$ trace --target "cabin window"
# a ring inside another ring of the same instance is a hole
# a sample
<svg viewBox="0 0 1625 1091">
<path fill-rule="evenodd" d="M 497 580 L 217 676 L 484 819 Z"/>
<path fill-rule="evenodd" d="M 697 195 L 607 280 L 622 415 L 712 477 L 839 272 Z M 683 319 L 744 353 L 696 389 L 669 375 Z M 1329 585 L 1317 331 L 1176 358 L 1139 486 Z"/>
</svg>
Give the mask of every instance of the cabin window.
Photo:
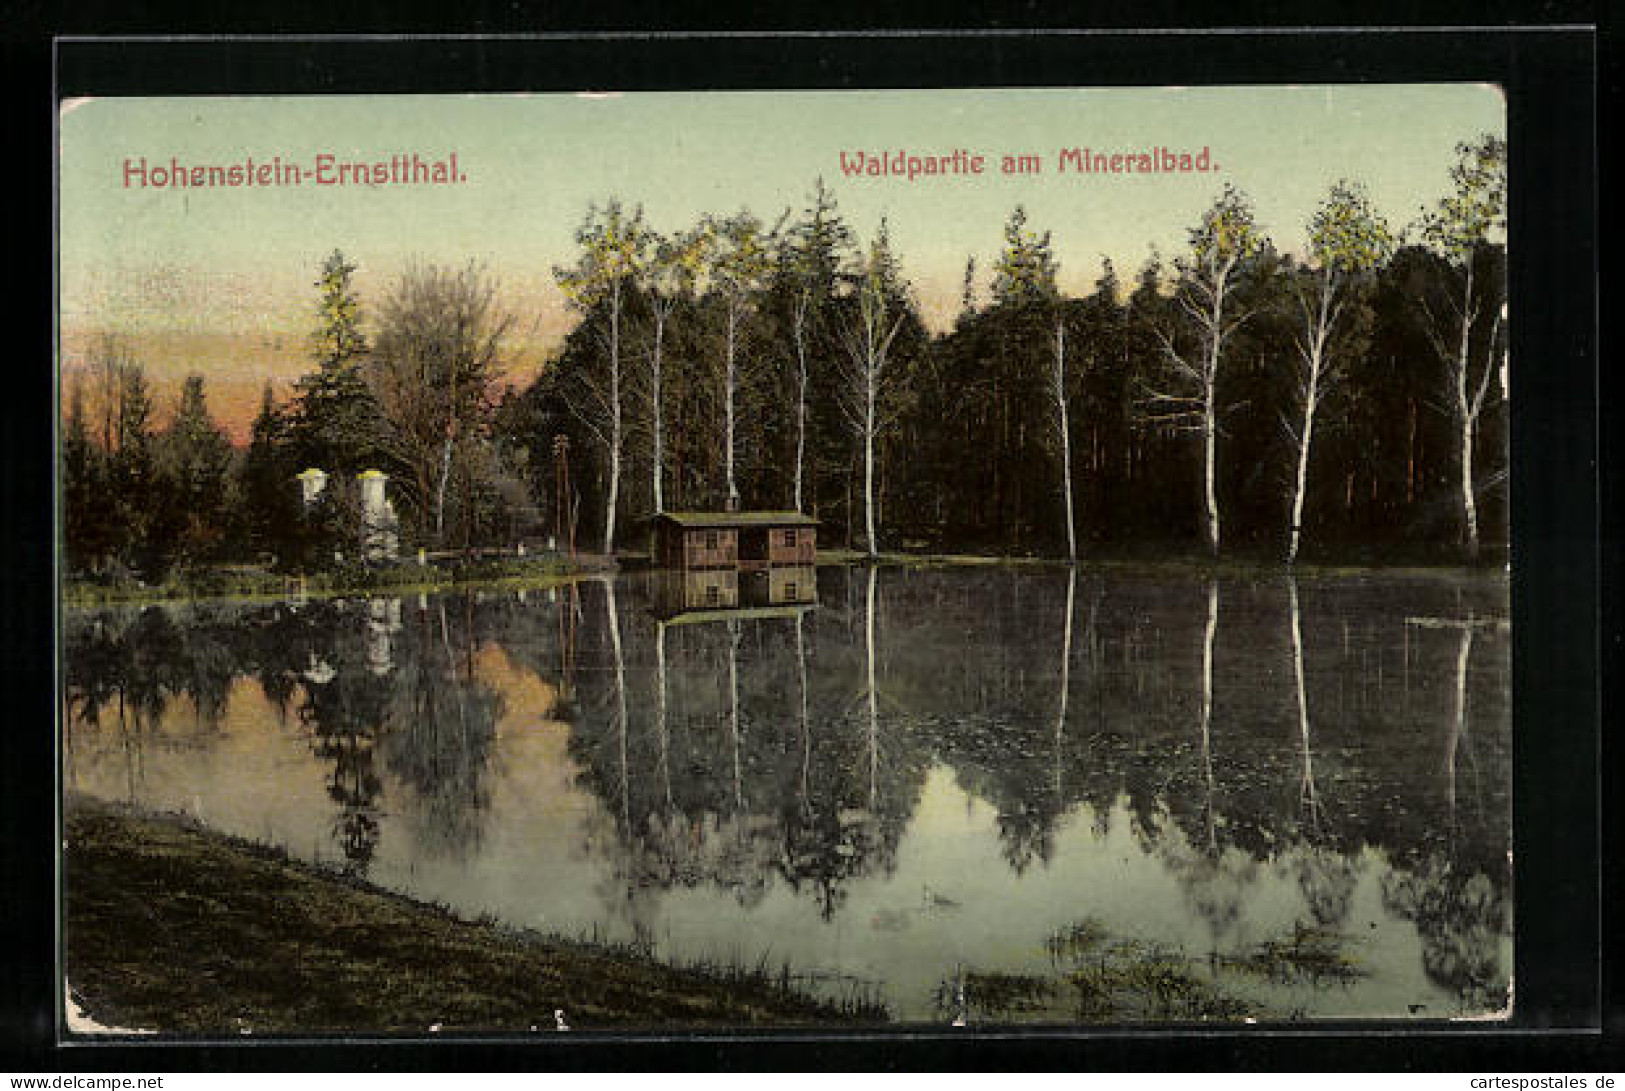
<svg viewBox="0 0 1625 1091">
<path fill-rule="evenodd" d="M 792 581 L 785 584 L 785 595 L 788 600 L 793 601 L 797 600 L 797 584 Z"/>
<path fill-rule="evenodd" d="M 707 605 L 712 606 L 718 605 L 720 600 L 720 591 L 719 587 L 713 584 L 706 587 L 706 599 Z"/>
<path fill-rule="evenodd" d="M 706 531 L 704 537 L 704 544 L 706 549 L 715 551 L 718 547 L 718 532 L 714 531 Z"/>
<path fill-rule="evenodd" d="M 784 545 L 788 547 L 794 547 L 797 543 L 797 531 L 793 530 L 783 531 L 783 537 Z"/>
</svg>

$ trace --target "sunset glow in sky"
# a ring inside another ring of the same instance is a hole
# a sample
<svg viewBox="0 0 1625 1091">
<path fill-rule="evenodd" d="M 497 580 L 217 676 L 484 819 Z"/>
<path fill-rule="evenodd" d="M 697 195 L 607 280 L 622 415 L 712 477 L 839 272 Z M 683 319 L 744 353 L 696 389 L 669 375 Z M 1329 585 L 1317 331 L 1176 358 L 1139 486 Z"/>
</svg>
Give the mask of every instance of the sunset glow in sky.
<svg viewBox="0 0 1625 1091">
<path fill-rule="evenodd" d="M 519 322 L 510 369 L 516 381 L 536 372 L 573 322 L 551 269 L 574 259 L 572 236 L 592 202 L 619 196 L 664 231 L 688 228 L 702 215 L 749 209 L 768 222 L 802 205 L 821 176 L 859 237 L 867 238 L 884 215 L 929 325 L 942 329 L 956 313 L 965 258 L 976 255 L 983 289 L 1009 212 L 1022 203 L 1034 228 L 1051 230 L 1065 291 L 1088 292 L 1108 255 L 1126 278 L 1156 249 L 1175 255 L 1191 225 L 1227 181 L 1253 197 L 1260 223 L 1283 251 L 1299 249 L 1305 220 L 1333 182 L 1346 177 L 1365 183 L 1377 209 L 1401 227 L 1444 193 L 1457 142 L 1506 130 L 1500 91 L 1484 85 L 1082 89 L 1010 90 L 76 100 L 63 105 L 60 126 L 60 314 L 64 373 L 78 367 L 90 335 L 104 330 L 128 334 L 165 402 L 187 371 L 204 374 L 216 416 L 241 438 L 267 377 L 285 384 L 311 366 L 306 349 L 318 264 L 336 247 L 356 262 L 364 312 L 372 311 L 406 262 L 484 263 Z M 1135 154 L 1159 148 L 1194 153 L 1206 147 L 1219 169 L 1208 173 L 1084 174 L 1057 171 L 1062 149 Z M 915 177 L 845 176 L 840 154 L 951 156 L 958 150 L 987 157 L 983 173 Z M 446 184 L 317 184 L 346 164 L 447 160 L 454 152 L 464 181 Z M 215 168 L 213 186 L 153 186 L 152 167 Z M 1001 174 L 1006 155 L 1038 157 L 1039 173 Z M 269 164 L 285 184 L 245 184 Z"/>
</svg>

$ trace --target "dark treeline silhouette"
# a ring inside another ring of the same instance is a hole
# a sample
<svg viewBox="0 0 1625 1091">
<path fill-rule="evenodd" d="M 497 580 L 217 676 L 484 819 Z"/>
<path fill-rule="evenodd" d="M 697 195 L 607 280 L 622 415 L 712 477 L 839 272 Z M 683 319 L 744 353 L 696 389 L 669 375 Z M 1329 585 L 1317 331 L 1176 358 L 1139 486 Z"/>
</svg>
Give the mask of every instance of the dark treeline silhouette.
<svg viewBox="0 0 1625 1091">
<path fill-rule="evenodd" d="M 321 268 L 309 371 L 280 405 L 268 389 L 247 450 L 232 451 L 208 416 L 201 377 L 189 378 L 167 428 L 158 431 L 144 371 L 117 336 L 101 339 L 67 392 L 62 449 L 66 555 L 72 570 L 159 573 L 174 563 L 272 556 L 287 567 L 310 566 L 353 543 L 356 471 L 384 470 L 407 544 L 446 548 L 548 535 L 587 548 L 641 547 L 642 520 L 653 511 L 739 507 L 804 510 L 822 520 L 824 541 L 866 550 L 971 550 L 1075 556 L 1116 549 L 1233 550 L 1277 556 L 1473 556 L 1508 533 L 1503 141 L 1488 136 L 1462 145 L 1441 196 L 1401 230 L 1377 215 L 1357 183 L 1335 184 L 1303 227 L 1307 244 L 1297 257 L 1278 252 L 1244 194 L 1228 186 L 1188 232 L 1188 246 L 1123 280 L 1108 260 L 1087 295 L 1067 297 L 1056 278 L 1073 254 L 1017 207 L 985 277 L 968 261 L 961 312 L 948 331 L 927 330 L 886 224 L 859 240 L 820 181 L 805 206 L 765 223 L 747 210 L 662 234 L 616 199 L 588 211 L 573 260 L 553 269 L 579 317 L 558 353 L 523 390 L 501 386 L 513 322 L 483 270 L 411 267 L 366 320 L 348 259 L 336 252 Z M 314 465 L 336 481 L 313 511 L 302 512 L 293 476 Z"/>
<path fill-rule="evenodd" d="M 245 449 L 234 450 L 207 409 L 203 376 L 188 376 L 169 424 L 159 429 L 148 380 L 126 337 L 104 334 L 92 343 L 85 372 L 74 377 L 67 390 L 62 442 L 63 553 L 70 572 L 162 578 L 172 567 L 227 560 L 272 560 L 285 569 L 306 569 L 360 554 L 364 536 L 357 473 L 373 470 L 388 474 L 390 500 L 405 517 L 402 536 L 410 543 L 452 549 L 480 541 L 513 540 L 520 520 L 532 518 L 524 485 L 512 472 L 492 420 L 510 317 L 499 311 L 491 278 L 474 265 L 457 270 L 415 265 L 402 274 L 380 306 L 375 333 L 369 338 L 352 278 L 356 265 L 336 251 L 321 266 L 309 355 L 314 365 L 281 403 L 268 382 Z M 328 486 L 307 506 L 297 476 L 312 467 L 328 474 Z"/>
</svg>

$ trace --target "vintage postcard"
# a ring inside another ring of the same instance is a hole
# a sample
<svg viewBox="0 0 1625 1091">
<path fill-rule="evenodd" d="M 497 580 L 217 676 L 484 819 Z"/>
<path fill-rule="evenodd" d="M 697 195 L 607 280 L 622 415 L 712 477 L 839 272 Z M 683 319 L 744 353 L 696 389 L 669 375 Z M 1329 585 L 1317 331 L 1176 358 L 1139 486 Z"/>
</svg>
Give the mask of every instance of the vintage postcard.
<svg viewBox="0 0 1625 1091">
<path fill-rule="evenodd" d="M 1240 1026 L 1324 1021 L 1506 1019 L 1513 1004 L 1506 105 L 1495 85 L 1405 85 L 68 99 L 59 116 L 60 747 L 63 812 L 61 953 L 70 1032 L 203 1035 L 659 1032 L 757 1027 Z"/>
</svg>

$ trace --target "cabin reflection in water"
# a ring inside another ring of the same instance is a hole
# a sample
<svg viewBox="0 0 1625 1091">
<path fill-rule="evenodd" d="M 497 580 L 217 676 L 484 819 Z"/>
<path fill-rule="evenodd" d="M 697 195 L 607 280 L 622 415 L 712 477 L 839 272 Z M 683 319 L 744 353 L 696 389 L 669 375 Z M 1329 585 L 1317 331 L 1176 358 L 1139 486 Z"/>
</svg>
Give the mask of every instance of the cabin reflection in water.
<svg viewBox="0 0 1625 1091">
<path fill-rule="evenodd" d="M 777 567 L 765 570 L 707 569 L 680 571 L 656 571 L 650 574 L 650 596 L 654 613 L 664 620 L 672 622 L 752 615 L 775 616 L 782 612 L 787 616 L 817 603 L 817 570 L 810 565 L 801 567 Z"/>
</svg>

